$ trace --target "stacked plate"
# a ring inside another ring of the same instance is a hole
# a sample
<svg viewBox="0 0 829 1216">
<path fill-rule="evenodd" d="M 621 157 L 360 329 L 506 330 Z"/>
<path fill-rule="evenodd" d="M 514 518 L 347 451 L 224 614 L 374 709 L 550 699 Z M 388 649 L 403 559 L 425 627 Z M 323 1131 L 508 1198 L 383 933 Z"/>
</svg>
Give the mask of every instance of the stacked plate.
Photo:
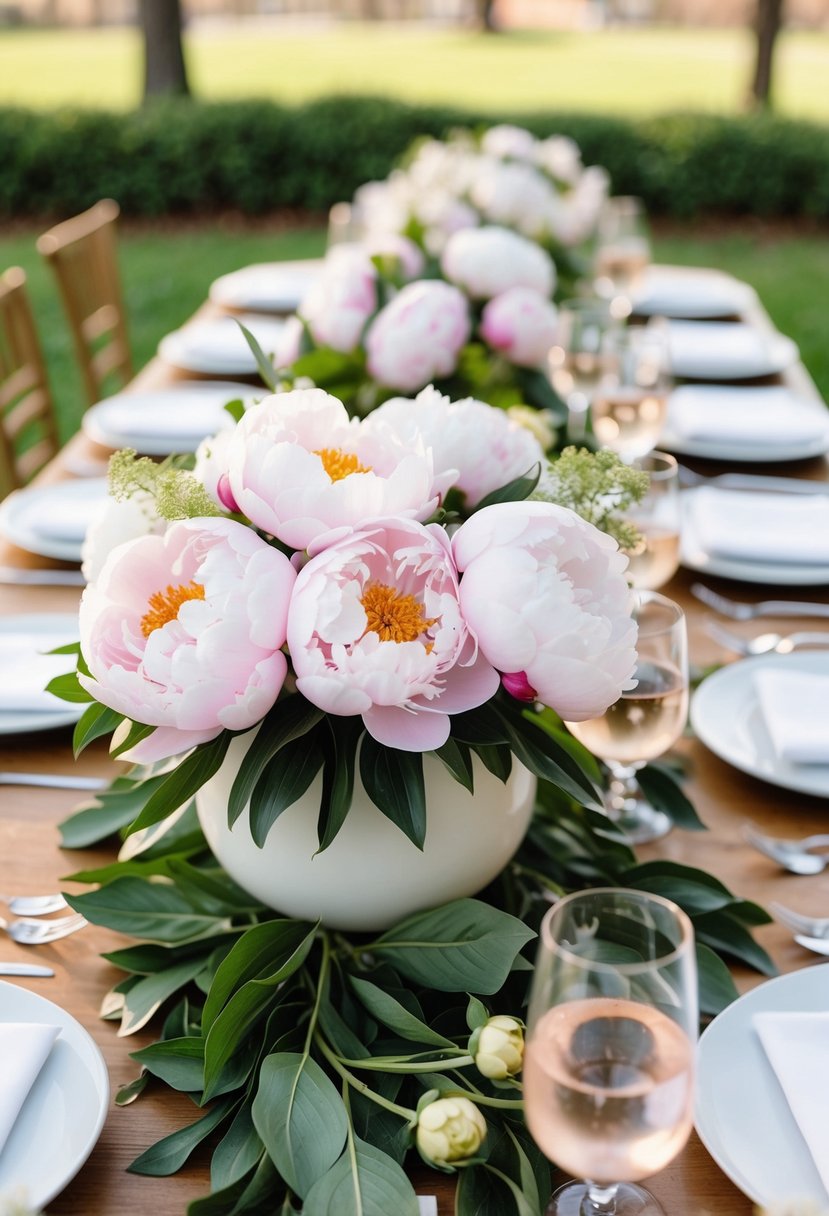
<svg viewBox="0 0 829 1216">
<path fill-rule="evenodd" d="M 648 268 L 632 301 L 634 312 L 641 316 L 660 316 L 679 319 L 715 319 L 739 315 L 755 301 L 757 295 L 749 285 L 723 272 L 712 269 L 653 265 Z"/>
<path fill-rule="evenodd" d="M 160 456 L 195 451 L 202 439 L 233 424 L 225 405 L 232 400 L 240 398 L 247 407 L 259 394 L 248 385 L 225 381 L 182 381 L 165 388 L 149 391 L 118 394 L 99 403 L 85 413 L 82 424 L 85 432 L 93 441 L 114 449 L 129 447 L 143 454 Z"/>
<path fill-rule="evenodd" d="M 187 371 L 218 376 L 257 375 L 257 362 L 235 317 L 228 316 L 216 318 L 195 320 L 165 336 L 159 344 L 158 354 L 165 362 Z M 267 358 L 276 352 L 286 322 L 257 315 L 245 315 L 237 318 L 257 340 Z"/>
<path fill-rule="evenodd" d="M 20 548 L 41 556 L 80 563 L 82 545 L 89 526 L 108 498 L 108 484 L 105 478 L 91 478 L 40 486 L 33 486 L 10 494 L 0 505 L 0 533 Z"/>
<path fill-rule="evenodd" d="M 787 386 L 687 385 L 675 389 L 670 398 L 665 427 L 659 446 L 679 454 L 735 462 L 775 462 L 809 458 L 829 451 L 829 411 L 819 398 L 800 395 Z"/>
<path fill-rule="evenodd" d="M 75 670 L 75 654 L 53 655 L 48 652 L 78 640 L 78 618 L 75 614 L 34 614 L 0 617 L 0 669 L 4 673 L 0 688 L 0 735 L 26 733 L 70 725 L 78 720 L 86 708 L 85 704 L 63 701 L 46 691 L 46 686 L 53 678 Z"/>
<path fill-rule="evenodd" d="M 209 297 L 212 302 L 222 307 L 235 310 L 281 314 L 288 314 L 296 311 L 306 293 L 319 277 L 323 263 L 323 259 L 310 259 L 302 261 L 254 264 L 216 279 L 210 288 Z"/>
<path fill-rule="evenodd" d="M 670 371 L 674 377 L 682 379 L 721 381 L 732 381 L 758 378 L 779 374 L 798 361 L 799 353 L 796 344 L 784 335 L 742 322 L 671 320 L 667 323 Z"/>
</svg>

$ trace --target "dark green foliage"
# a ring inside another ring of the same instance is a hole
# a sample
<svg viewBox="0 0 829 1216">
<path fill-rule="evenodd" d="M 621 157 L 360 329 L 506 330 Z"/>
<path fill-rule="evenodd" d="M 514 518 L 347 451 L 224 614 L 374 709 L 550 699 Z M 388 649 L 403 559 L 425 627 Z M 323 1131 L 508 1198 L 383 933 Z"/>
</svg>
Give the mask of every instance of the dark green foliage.
<svg viewBox="0 0 829 1216">
<path fill-rule="evenodd" d="M 126 214 L 147 216 L 237 209 L 249 215 L 293 207 L 320 213 L 368 180 L 384 177 L 417 135 L 443 136 L 453 127 L 512 120 L 541 136 L 561 132 L 578 140 L 586 163 L 604 164 L 611 174 L 614 192 L 641 195 L 651 213 L 688 218 L 705 213 L 829 216 L 829 140 L 823 126 L 763 115 L 744 117 L 684 114 L 637 118 L 558 114 L 472 114 L 442 106 L 419 107 L 389 100 L 347 97 L 325 99 L 294 108 L 265 101 L 208 104 L 184 100 L 165 101 L 125 114 L 91 111 L 30 112 L 22 109 L 0 109 L 0 216 L 49 217 L 77 212 L 104 195 L 117 198 Z"/>
</svg>

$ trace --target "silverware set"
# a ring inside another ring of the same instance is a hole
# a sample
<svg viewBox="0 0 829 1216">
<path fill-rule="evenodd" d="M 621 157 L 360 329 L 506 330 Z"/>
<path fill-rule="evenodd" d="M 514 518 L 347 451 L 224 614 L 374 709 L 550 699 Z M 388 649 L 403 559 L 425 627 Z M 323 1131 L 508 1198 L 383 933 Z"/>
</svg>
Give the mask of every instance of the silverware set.
<svg viewBox="0 0 829 1216">
<path fill-rule="evenodd" d="M 752 846 L 791 873 L 799 875 L 813 875 L 822 872 L 829 864 L 829 834 L 819 833 L 796 839 L 772 837 L 762 832 L 753 824 L 747 822 L 743 829 L 744 839 Z M 774 918 L 792 932 L 797 943 L 806 949 L 819 954 L 829 956 L 829 917 L 816 917 L 805 915 L 776 902 L 771 902 L 769 906 Z"/>
<path fill-rule="evenodd" d="M 73 934 L 83 928 L 89 922 L 79 913 L 72 913 L 52 919 L 45 919 L 55 912 L 67 907 L 66 899 L 59 893 L 31 896 L 0 896 L 1 900 L 16 917 L 11 920 L 0 916 L 0 930 L 4 930 L 18 945 L 35 946 L 51 943 Z M 52 968 L 34 964 L 12 961 L 0 961 L 0 975 L 35 977 L 50 977 L 55 974 Z"/>
<path fill-rule="evenodd" d="M 829 629 L 822 632 L 797 631 L 787 635 L 771 632 L 762 634 L 752 638 L 745 638 L 720 625 L 718 621 L 708 620 L 704 624 L 704 628 L 708 635 L 725 647 L 743 656 L 754 656 L 769 653 L 789 654 L 800 648 L 829 648 Z"/>
<path fill-rule="evenodd" d="M 733 600 L 712 590 L 703 584 L 696 582 L 691 586 L 691 593 L 699 600 L 718 613 L 734 620 L 743 621 L 765 616 L 829 618 L 829 604 L 824 603 L 780 600 L 769 600 L 750 603 Z"/>
</svg>

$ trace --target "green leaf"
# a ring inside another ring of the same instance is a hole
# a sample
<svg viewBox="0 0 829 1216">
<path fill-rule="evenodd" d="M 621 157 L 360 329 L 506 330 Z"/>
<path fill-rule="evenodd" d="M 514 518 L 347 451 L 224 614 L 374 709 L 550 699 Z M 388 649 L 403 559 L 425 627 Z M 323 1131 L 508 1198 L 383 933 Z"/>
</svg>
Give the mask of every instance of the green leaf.
<svg viewBox="0 0 829 1216">
<path fill-rule="evenodd" d="M 707 945 L 697 942 L 696 951 L 698 974 L 700 1012 L 704 1014 L 717 1015 L 739 996 L 731 974 L 725 964 Z"/>
<path fill-rule="evenodd" d="M 245 1037 L 267 1013 L 280 986 L 302 965 L 313 943 L 316 928 L 297 922 L 281 922 L 285 925 L 282 948 L 272 962 L 265 965 L 257 976 L 242 983 L 212 1020 L 207 1036 L 205 1054 L 205 1101 L 209 1098 L 217 1085 L 223 1068 Z M 217 973 L 217 981 L 222 977 L 222 988 L 227 982 L 228 974 L 225 968 L 232 956 L 232 951 Z M 212 989 L 207 1002 L 213 1001 Z"/>
<path fill-rule="evenodd" d="M 67 902 L 93 923 L 154 942 L 182 943 L 223 932 L 230 928 L 229 921 L 195 912 L 192 907 L 170 884 L 146 881 L 136 877 L 126 876 L 113 881 L 96 891 L 78 895 L 67 895 Z"/>
<path fill-rule="evenodd" d="M 316 1182 L 325 1175 L 340 1155 L 346 1141 L 347 1119 L 345 1108 L 336 1088 L 316 1062 L 304 1053 L 275 1053 L 264 1059 L 260 1072 L 259 1086 L 253 1104 L 253 1123 L 278 1171 L 293 1191 L 304 1198 Z"/>
<path fill-rule="evenodd" d="M 433 1045 L 439 1048 L 455 1049 L 457 1044 L 436 1032 L 408 1010 L 390 994 L 377 985 L 353 975 L 349 981 L 362 1003 L 371 1015 L 402 1038 L 416 1043 Z"/>
<path fill-rule="evenodd" d="M 275 391 L 278 383 L 273 364 L 264 353 L 259 342 L 249 329 L 237 319 L 238 324 L 253 355 L 261 378 L 271 392 Z"/>
<path fill-rule="evenodd" d="M 262 1154 L 264 1146 L 253 1124 L 251 1102 L 245 1102 L 238 1111 L 227 1131 L 213 1153 L 210 1170 L 211 1188 L 215 1190 L 223 1189 L 241 1180 L 255 1166 Z"/>
<path fill-rule="evenodd" d="M 442 762 L 454 779 L 467 789 L 470 793 L 474 793 L 474 785 L 472 761 L 469 746 L 451 737 L 440 748 L 436 749 L 434 753 Z"/>
<path fill-rule="evenodd" d="M 127 1168 L 128 1172 L 153 1176 L 168 1176 L 176 1172 L 182 1167 L 196 1147 L 220 1125 L 230 1112 L 234 1104 L 232 1099 L 227 1098 L 217 1102 L 210 1112 L 194 1123 L 177 1131 L 157 1142 L 138 1157 Z"/>
<path fill-rule="evenodd" d="M 153 792 L 166 780 L 164 774 L 150 778 L 137 780 L 130 776 L 117 777 L 107 789 L 96 796 L 94 802 L 73 814 L 60 824 L 62 848 L 83 848 L 107 837 L 129 825 L 145 804 Z"/>
<path fill-rule="evenodd" d="M 476 753 L 489 772 L 505 784 L 511 775 L 513 758 L 509 748 L 506 744 L 490 745 L 479 744 L 474 747 Z"/>
<path fill-rule="evenodd" d="M 479 501 L 475 508 L 476 512 L 492 505 L 526 500 L 536 487 L 541 475 L 541 465 L 538 461 L 525 474 L 490 492 Z"/>
<path fill-rule="evenodd" d="M 601 795 L 589 773 L 585 772 L 578 763 L 531 719 L 516 717 L 510 712 L 497 711 L 501 714 L 513 753 L 534 775 L 553 784 L 583 805 L 601 811 L 603 807 Z"/>
<path fill-rule="evenodd" d="M 435 909 L 413 915 L 386 932 L 371 945 L 371 951 L 388 962 L 409 979 L 440 991 L 494 994 L 502 987 L 522 947 L 536 936 L 524 923 L 494 907 L 474 899 L 461 899 Z"/>
<path fill-rule="evenodd" d="M 728 894 L 724 895 L 705 882 L 700 881 L 698 875 L 688 878 L 666 875 L 653 874 L 649 876 L 638 877 L 630 883 L 636 889 L 663 896 L 676 902 L 691 916 L 720 910 L 728 906 L 733 898 Z"/>
<path fill-rule="evenodd" d="M 123 721 L 123 716 L 114 710 L 93 701 L 85 711 L 75 726 L 73 734 L 73 753 L 76 759 L 88 744 L 104 735 L 109 734 Z"/>
<path fill-rule="evenodd" d="M 93 696 L 84 688 L 80 685 L 76 672 L 69 672 L 53 678 L 46 686 L 46 690 L 62 700 L 72 703 L 89 703 L 94 701 Z"/>
<path fill-rule="evenodd" d="M 232 737 L 230 732 L 224 731 L 216 739 L 197 747 L 180 762 L 173 771 L 165 776 L 130 827 L 130 831 L 136 831 L 156 823 L 191 800 L 197 791 L 218 771 L 224 759 Z"/>
<path fill-rule="evenodd" d="M 363 737 L 360 752 L 360 774 L 368 796 L 377 808 L 398 827 L 418 848 L 422 850 L 426 831 L 426 805 L 421 753 L 403 751 L 383 746 L 367 734 Z"/>
<path fill-rule="evenodd" d="M 152 735 L 156 729 L 155 726 L 129 720 L 124 717 L 123 722 L 129 722 L 128 728 L 122 738 L 116 743 L 113 739 L 114 746 L 110 746 L 110 754 L 113 759 L 118 758 L 142 741 Z"/>
<path fill-rule="evenodd" d="M 317 1181 L 308 1193 L 303 1208 L 303 1216 L 391 1216 L 418 1216 L 419 1208 L 416 1194 L 411 1183 L 398 1163 L 374 1146 L 356 1138 L 350 1139 L 345 1152 L 326 1174 Z"/>
<path fill-rule="evenodd" d="M 306 734 L 323 718 L 322 712 L 312 705 L 299 694 L 292 694 L 279 700 L 276 705 L 269 713 L 256 733 L 240 765 L 232 786 L 228 806 L 228 826 L 232 827 L 249 802 L 252 793 L 268 763 L 284 745 Z"/>
<path fill-rule="evenodd" d="M 234 993 L 251 980 L 281 975 L 283 969 L 296 953 L 314 935 L 307 924 L 289 919 L 275 919 L 249 928 L 241 935 L 217 970 L 204 1007 L 202 1018 L 204 1033 L 208 1032 Z"/>
<path fill-rule="evenodd" d="M 149 1072 L 142 1070 L 141 1074 L 130 1082 L 119 1086 L 114 1098 L 115 1105 L 120 1107 L 129 1105 L 139 1097 L 149 1082 L 150 1076 Z"/>
<path fill-rule="evenodd" d="M 694 929 L 697 942 L 707 945 L 719 953 L 724 953 L 752 967 L 766 975 L 773 976 L 778 973 L 776 966 L 768 954 L 752 937 L 749 931 L 731 915 L 730 910 L 703 915 L 694 919 Z"/>
<path fill-rule="evenodd" d="M 234 398 L 224 404 L 223 408 L 237 424 L 245 414 L 244 401 L 240 398 Z"/>
<path fill-rule="evenodd" d="M 363 731 L 361 719 L 328 716 L 325 721 L 331 738 L 324 743 L 325 759 L 323 770 L 323 783 L 318 822 L 319 852 L 323 851 L 332 843 L 344 822 L 352 803 L 358 741 Z"/>
<path fill-rule="evenodd" d="M 485 1025 L 489 1018 L 489 1013 L 485 1005 L 476 997 L 470 996 L 468 1002 L 466 1014 L 466 1023 L 469 1030 L 473 1031 Z"/>
<path fill-rule="evenodd" d="M 509 743 L 509 733 L 505 728 L 503 718 L 491 704 L 486 704 L 475 709 L 451 716 L 451 737 L 474 746 L 495 746 Z"/>
<path fill-rule="evenodd" d="M 118 1036 L 126 1036 L 142 1028 L 169 997 L 190 982 L 203 966 L 203 959 L 198 956 L 184 961 L 165 970 L 142 978 L 126 995 L 121 1025 L 118 1031 Z"/>
<path fill-rule="evenodd" d="M 652 762 L 637 772 L 636 779 L 646 798 L 656 810 L 665 812 L 676 826 L 689 831 L 704 831 L 707 827 L 700 819 L 693 805 L 681 789 L 677 776 L 670 767 Z"/>
<path fill-rule="evenodd" d="M 465 1169 L 458 1172 L 454 1212 L 456 1216 L 516 1216 L 516 1210 L 509 1191 L 501 1180 L 480 1167 L 472 1169 Z"/>
<path fill-rule="evenodd" d="M 318 736 L 314 733 L 294 740 L 282 746 L 265 767 L 251 795 L 249 813 L 250 831 L 255 844 L 262 849 L 272 827 L 281 814 L 300 799 L 314 780 L 324 761 L 324 754 Z"/>
<path fill-rule="evenodd" d="M 203 1087 L 204 1055 L 204 1043 L 201 1037 L 183 1036 L 153 1043 L 131 1054 L 132 1058 L 142 1065 L 147 1071 L 175 1090 L 187 1093 L 200 1093 Z"/>
</svg>

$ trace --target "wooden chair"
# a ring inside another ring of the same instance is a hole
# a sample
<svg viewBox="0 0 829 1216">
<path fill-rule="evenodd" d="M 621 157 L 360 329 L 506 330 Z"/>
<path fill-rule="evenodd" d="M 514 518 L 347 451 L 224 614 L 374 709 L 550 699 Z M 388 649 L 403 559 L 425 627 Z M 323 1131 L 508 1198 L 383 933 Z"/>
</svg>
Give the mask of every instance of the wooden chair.
<svg viewBox="0 0 829 1216">
<path fill-rule="evenodd" d="M 0 499 L 23 485 L 43 467 L 59 449 L 53 402 L 25 286 L 26 277 L 22 269 L 13 267 L 0 277 Z"/>
<path fill-rule="evenodd" d="M 120 210 L 116 201 L 104 199 L 85 212 L 54 227 L 38 239 L 37 247 L 54 271 L 72 334 L 89 404 L 94 404 L 108 393 L 120 388 L 133 378 L 133 367 L 127 334 L 116 252 L 115 225 Z"/>
</svg>

